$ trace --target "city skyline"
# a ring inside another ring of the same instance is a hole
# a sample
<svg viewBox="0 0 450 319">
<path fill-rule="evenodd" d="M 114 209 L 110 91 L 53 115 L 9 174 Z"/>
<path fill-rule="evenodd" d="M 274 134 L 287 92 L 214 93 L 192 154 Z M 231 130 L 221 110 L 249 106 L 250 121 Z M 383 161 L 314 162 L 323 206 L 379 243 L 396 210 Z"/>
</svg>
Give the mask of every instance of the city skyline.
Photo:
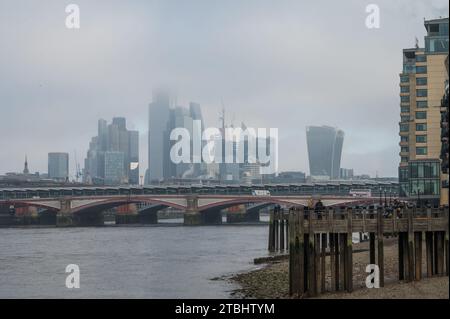
<svg viewBox="0 0 450 319">
<path fill-rule="evenodd" d="M 95 135 L 97 118 L 127 117 L 131 129 L 139 131 L 141 176 L 147 167 L 147 107 L 151 100 L 152 89 L 166 82 L 175 89 L 182 105 L 192 100 L 202 105 L 206 126 L 219 126 L 218 115 L 224 102 L 230 121 L 262 127 L 280 127 L 280 171 L 296 170 L 309 172 L 305 131 L 306 125 L 327 125 L 341 127 L 346 133 L 341 166 L 354 168 L 356 174 L 365 173 L 382 176 L 396 176 L 398 155 L 398 117 L 386 118 L 384 114 L 388 111 L 395 115 L 398 105 L 398 94 L 396 90 L 402 57 L 398 50 L 414 46 L 414 35 L 421 39 L 425 32 L 422 25 L 423 16 L 432 19 L 448 13 L 445 1 L 381 2 L 381 29 L 371 30 L 364 27 L 365 5 L 352 2 L 339 5 L 341 9 L 329 4 L 330 12 L 321 9 L 319 4 L 286 2 L 274 8 L 266 2 L 257 7 L 253 1 L 244 5 L 220 3 L 221 13 L 202 1 L 185 10 L 183 16 L 176 15 L 170 28 L 165 23 L 173 4 L 169 2 L 153 6 L 137 1 L 134 6 L 124 6 L 117 2 L 110 2 L 108 14 L 101 14 L 99 3 L 79 2 L 85 14 L 80 31 L 66 30 L 58 17 L 64 18 L 64 11 L 53 3 L 31 4 L 34 9 L 23 13 L 15 3 L 1 3 L 1 22 L 14 27 L 2 28 L 1 35 L 8 44 L 0 55 L 3 74 L 0 84 L 4 107 L 0 128 L 2 136 L 14 133 L 14 139 L 2 139 L 1 147 L 10 151 L 0 154 L 0 174 L 22 171 L 24 154 L 28 155 L 30 171 L 46 172 L 48 152 L 65 152 L 70 154 L 71 176 L 75 167 L 74 150 L 80 162 L 87 150 L 90 137 Z M 49 34 L 36 42 L 34 32 Z M 223 42 L 215 40 L 219 29 L 223 31 Z M 86 63 L 97 65 L 97 70 L 85 69 Z M 205 22 L 211 23 L 211 31 L 202 30 Z M 349 72 L 348 80 L 340 82 L 339 77 Z M 339 52 L 331 50 L 337 42 L 341 43 Z M 367 98 L 368 91 L 378 98 L 372 100 Z M 171 40 L 178 32 L 186 36 Z M 313 17 L 318 15 L 324 18 L 317 22 Z M 284 34 L 284 40 L 278 40 L 277 34 Z M 319 51 L 324 54 L 318 59 L 314 58 Z M 27 95 L 19 95 L 17 90 L 26 91 Z M 207 9 L 213 10 L 207 15 L 201 14 Z M 213 72 L 211 66 L 218 65 L 219 69 Z M 49 17 L 44 23 L 40 15 Z M 225 45 L 231 49 L 220 52 Z M 16 60 L 14 51 L 21 52 Z M 289 117 L 283 117 L 284 111 L 288 111 Z M 152 33 L 157 27 L 160 34 Z M 125 54 L 131 57 L 123 61 Z M 355 19 L 344 19 L 349 15 Z M 280 49 L 272 48 L 271 43 Z"/>
</svg>

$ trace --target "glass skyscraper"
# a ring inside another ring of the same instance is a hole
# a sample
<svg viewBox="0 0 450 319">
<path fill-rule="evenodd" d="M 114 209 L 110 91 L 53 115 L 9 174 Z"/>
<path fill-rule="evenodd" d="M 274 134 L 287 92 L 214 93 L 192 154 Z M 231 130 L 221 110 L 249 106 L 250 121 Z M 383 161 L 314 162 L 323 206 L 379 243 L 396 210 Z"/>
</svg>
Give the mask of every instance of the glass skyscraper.
<svg viewBox="0 0 450 319">
<path fill-rule="evenodd" d="M 310 174 L 313 179 L 322 179 L 326 180 L 331 179 L 338 179 L 340 174 L 340 167 L 343 143 L 344 139 L 344 131 L 328 126 L 309 126 L 306 131 L 309 162 Z"/>
</svg>

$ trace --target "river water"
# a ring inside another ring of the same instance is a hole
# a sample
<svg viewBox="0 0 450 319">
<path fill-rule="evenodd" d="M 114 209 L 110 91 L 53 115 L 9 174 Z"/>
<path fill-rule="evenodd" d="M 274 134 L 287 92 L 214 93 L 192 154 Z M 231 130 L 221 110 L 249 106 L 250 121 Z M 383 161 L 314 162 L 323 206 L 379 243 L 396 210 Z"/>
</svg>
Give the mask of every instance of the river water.
<svg viewBox="0 0 450 319">
<path fill-rule="evenodd" d="M 165 221 L 161 225 L 134 227 L 61 228 L 0 228 L 0 298 L 231 298 L 230 292 L 237 288 L 233 283 L 215 278 L 257 268 L 253 264 L 253 258 L 267 256 L 267 247 L 268 225 L 235 225 L 187 227 Z M 77 264 L 80 270 L 80 289 L 67 289 L 65 283 L 68 275 L 65 271 L 67 264 Z"/>
</svg>

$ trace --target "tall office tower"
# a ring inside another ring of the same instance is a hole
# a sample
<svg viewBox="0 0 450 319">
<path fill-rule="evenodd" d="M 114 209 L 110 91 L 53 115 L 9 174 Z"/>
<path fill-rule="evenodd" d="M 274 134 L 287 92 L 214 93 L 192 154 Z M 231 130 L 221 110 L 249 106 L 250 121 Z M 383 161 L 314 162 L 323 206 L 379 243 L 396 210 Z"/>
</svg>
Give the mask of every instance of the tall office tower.
<svg viewBox="0 0 450 319">
<path fill-rule="evenodd" d="M 139 133 L 136 131 L 129 131 L 126 127 L 126 119 L 122 117 L 115 117 L 109 125 L 102 119 L 98 121 L 98 135 L 92 138 L 89 147 L 85 161 L 84 178 L 84 182 L 98 184 L 139 184 Z M 117 167 L 118 163 L 122 166 L 120 169 Z"/>
<path fill-rule="evenodd" d="M 194 146 L 193 141 L 195 137 L 196 121 L 200 121 L 200 139 L 204 128 L 204 124 L 201 109 L 199 104 L 191 102 L 188 108 L 181 106 L 175 106 L 175 98 L 167 92 L 163 91 L 154 91 L 153 100 L 149 107 L 149 168 L 147 182 L 150 183 L 158 182 L 175 178 L 179 179 L 188 178 L 196 178 L 203 174 L 206 170 L 205 164 L 201 163 L 194 163 Z M 170 157 L 170 151 L 172 147 L 178 141 L 170 141 L 170 134 L 174 128 L 183 128 L 187 130 L 191 136 L 190 147 L 191 152 L 189 163 L 181 163 L 175 164 Z M 202 141 L 201 146 L 205 145 Z M 201 161 L 201 158 L 197 160 Z"/>
<path fill-rule="evenodd" d="M 440 205 L 441 181 L 445 179 L 440 170 L 441 137 L 440 126 L 441 117 L 440 112 L 441 100 L 444 93 L 445 80 L 448 76 L 444 62 L 448 54 L 448 18 L 424 21 L 426 32 L 425 41 L 425 48 L 419 48 L 418 42 L 414 48 L 403 49 L 403 71 L 400 75 L 400 117 L 399 130 L 400 140 L 399 191 L 400 197 L 416 201 L 420 204 Z"/>
<path fill-rule="evenodd" d="M 124 167 L 125 160 L 125 156 L 123 152 L 113 151 L 106 151 L 104 154 L 104 163 L 105 169 L 104 176 L 105 184 L 111 185 L 114 184 L 122 184 L 126 183 L 126 173 Z"/>
<path fill-rule="evenodd" d="M 153 100 L 149 107 L 149 120 L 148 151 L 149 173 L 148 175 L 149 183 L 156 181 L 161 181 L 172 175 L 172 163 L 170 159 L 170 110 L 173 106 L 174 100 L 168 92 L 158 90 L 153 92 Z"/>
<path fill-rule="evenodd" d="M 64 181 L 68 180 L 69 176 L 69 153 L 48 153 L 48 175 L 50 179 L 56 179 L 54 180 Z"/>
<path fill-rule="evenodd" d="M 321 180 L 338 179 L 340 174 L 340 166 L 344 136 L 344 131 L 332 127 L 324 126 L 309 126 L 306 131 L 310 173 L 312 179 L 317 180 Z"/>
<path fill-rule="evenodd" d="M 449 172 L 448 174 L 449 166 L 449 81 L 448 77 L 449 67 L 449 57 L 448 54 L 445 63 L 447 74 L 447 78 L 445 84 L 445 91 L 441 103 L 441 143 L 442 141 L 440 160 L 441 158 L 441 168 L 443 176 L 441 182 L 442 182 L 441 201 L 441 205 L 448 205 Z"/>
</svg>

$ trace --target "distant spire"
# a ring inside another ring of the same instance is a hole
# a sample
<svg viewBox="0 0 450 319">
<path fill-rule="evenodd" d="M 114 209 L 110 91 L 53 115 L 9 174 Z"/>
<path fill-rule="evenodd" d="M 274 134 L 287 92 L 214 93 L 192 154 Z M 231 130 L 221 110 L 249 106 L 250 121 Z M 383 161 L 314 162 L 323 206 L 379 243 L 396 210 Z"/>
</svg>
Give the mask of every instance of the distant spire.
<svg viewBox="0 0 450 319">
<path fill-rule="evenodd" d="M 23 174 L 29 174 L 28 163 L 27 159 L 27 155 L 25 155 L 25 160 Z"/>
<path fill-rule="evenodd" d="M 415 40 L 415 48 L 418 49 L 419 47 L 419 40 L 416 35 Z"/>
</svg>

